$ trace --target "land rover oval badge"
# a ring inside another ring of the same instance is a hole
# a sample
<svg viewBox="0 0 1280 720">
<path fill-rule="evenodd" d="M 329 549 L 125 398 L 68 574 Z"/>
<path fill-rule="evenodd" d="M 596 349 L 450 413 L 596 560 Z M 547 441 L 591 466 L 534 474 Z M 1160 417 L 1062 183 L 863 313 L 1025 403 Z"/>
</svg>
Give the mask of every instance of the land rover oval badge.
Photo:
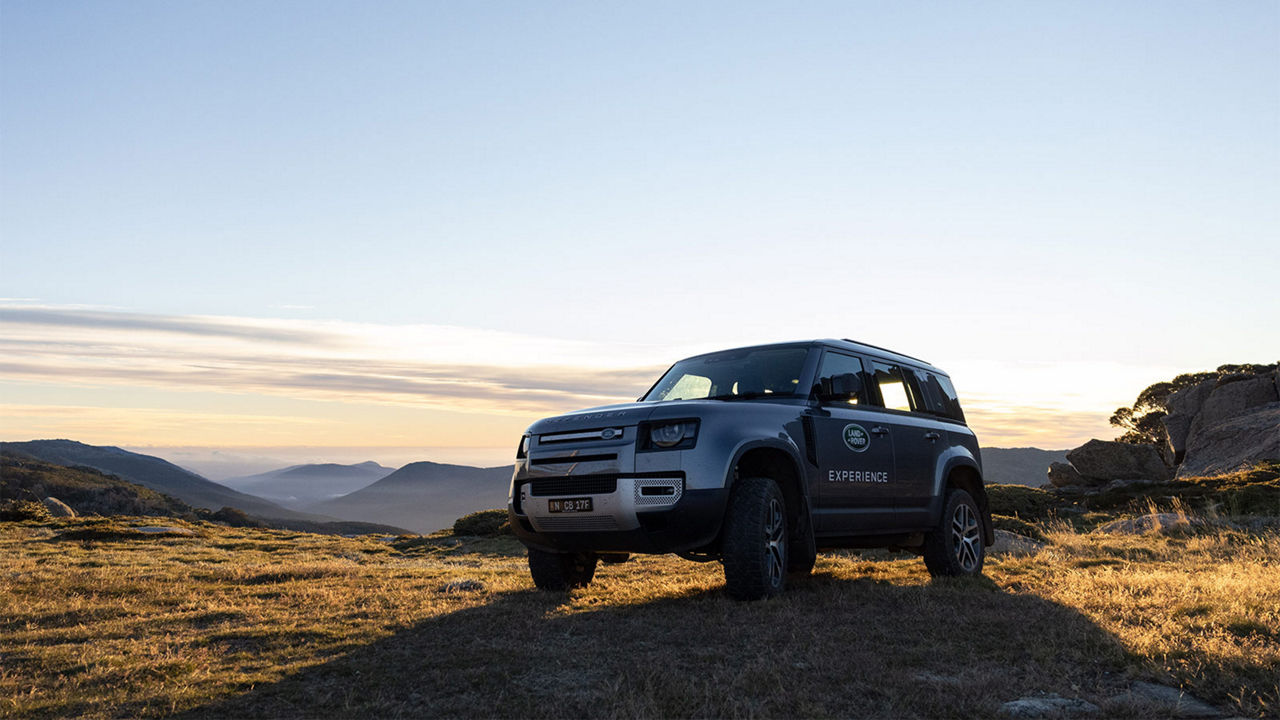
<svg viewBox="0 0 1280 720">
<path fill-rule="evenodd" d="M 614 428 L 607 428 L 601 431 L 601 435 L 602 439 L 607 440 L 613 439 L 616 436 L 617 432 Z"/>
<path fill-rule="evenodd" d="M 855 452 L 863 452 L 869 447 L 870 439 L 868 434 L 864 428 L 856 424 L 849 424 L 844 427 L 843 434 L 844 442 L 848 448 Z"/>
</svg>

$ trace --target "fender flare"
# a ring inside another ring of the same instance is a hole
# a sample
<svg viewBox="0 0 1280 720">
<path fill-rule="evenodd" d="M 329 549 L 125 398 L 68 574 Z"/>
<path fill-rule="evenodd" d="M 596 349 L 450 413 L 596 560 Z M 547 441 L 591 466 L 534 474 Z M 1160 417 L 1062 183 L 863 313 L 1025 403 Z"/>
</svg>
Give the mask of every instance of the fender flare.
<svg viewBox="0 0 1280 720">
<path fill-rule="evenodd" d="M 732 494 L 734 485 L 738 479 L 736 473 L 742 458 L 749 452 L 759 449 L 767 449 L 781 451 L 787 457 L 795 477 L 796 493 L 798 500 L 797 515 L 807 539 L 815 539 L 814 528 L 812 517 L 812 506 L 807 478 L 800 448 L 788 438 L 772 438 L 747 440 L 737 446 L 726 469 L 725 483 L 726 493 L 725 515 L 728 511 L 728 500 Z M 722 515 L 721 528 L 725 520 Z"/>
</svg>

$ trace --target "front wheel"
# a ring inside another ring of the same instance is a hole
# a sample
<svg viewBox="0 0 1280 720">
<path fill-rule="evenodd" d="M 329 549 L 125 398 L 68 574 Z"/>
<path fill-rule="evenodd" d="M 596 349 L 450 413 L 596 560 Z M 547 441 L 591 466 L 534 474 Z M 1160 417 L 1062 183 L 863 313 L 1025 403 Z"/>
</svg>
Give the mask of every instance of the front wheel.
<svg viewBox="0 0 1280 720">
<path fill-rule="evenodd" d="M 937 528 L 926 535 L 923 555 L 926 566 L 933 577 L 976 575 L 981 573 L 985 555 L 982 533 L 980 510 L 972 497 L 965 490 L 953 489 L 948 493 L 943 513 Z"/>
<path fill-rule="evenodd" d="M 787 524 L 785 502 L 778 485 L 770 478 L 748 478 L 738 482 L 730 501 L 722 543 L 722 553 L 727 593 L 736 600 L 755 600 L 780 594 L 784 588 L 788 554 L 787 545 Z"/>
<path fill-rule="evenodd" d="M 548 591 L 563 591 L 587 586 L 593 578 L 598 558 L 594 553 L 558 553 L 528 548 L 528 564 L 533 581 L 537 588 Z"/>
</svg>

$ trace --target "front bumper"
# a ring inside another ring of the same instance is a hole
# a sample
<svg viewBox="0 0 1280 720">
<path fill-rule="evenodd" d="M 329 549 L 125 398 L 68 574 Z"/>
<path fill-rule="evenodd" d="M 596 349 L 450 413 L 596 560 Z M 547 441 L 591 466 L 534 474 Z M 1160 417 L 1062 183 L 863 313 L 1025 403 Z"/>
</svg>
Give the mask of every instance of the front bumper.
<svg viewBox="0 0 1280 720">
<path fill-rule="evenodd" d="M 726 491 L 687 489 L 682 473 L 655 473 L 600 476 L 571 476 L 516 479 L 509 508 L 512 524 L 518 538 L 527 545 L 546 550 L 566 552 L 602 551 L 607 552 L 666 553 L 698 549 L 710 544 L 718 537 L 726 500 Z M 552 500 L 590 498 L 592 510 L 584 512 L 551 512 Z"/>
</svg>

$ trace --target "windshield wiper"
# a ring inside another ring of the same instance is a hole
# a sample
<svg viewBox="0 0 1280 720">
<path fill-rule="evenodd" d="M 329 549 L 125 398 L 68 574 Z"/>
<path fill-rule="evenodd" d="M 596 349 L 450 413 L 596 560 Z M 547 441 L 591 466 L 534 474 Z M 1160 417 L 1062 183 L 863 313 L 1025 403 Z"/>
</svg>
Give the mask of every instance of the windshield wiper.
<svg viewBox="0 0 1280 720">
<path fill-rule="evenodd" d="M 745 400 L 763 397 L 769 397 L 780 396 L 780 394 L 754 391 L 738 394 L 725 394 L 710 396 L 703 398 L 709 400 Z"/>
</svg>

